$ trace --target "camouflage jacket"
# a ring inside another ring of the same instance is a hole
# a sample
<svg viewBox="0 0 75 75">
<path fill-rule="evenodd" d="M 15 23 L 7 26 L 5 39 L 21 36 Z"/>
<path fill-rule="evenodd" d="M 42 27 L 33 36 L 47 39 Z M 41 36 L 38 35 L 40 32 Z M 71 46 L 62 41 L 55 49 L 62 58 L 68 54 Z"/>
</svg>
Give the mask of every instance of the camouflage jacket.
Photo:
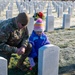
<svg viewBox="0 0 75 75">
<path fill-rule="evenodd" d="M 16 52 L 18 47 L 25 46 L 26 47 L 28 42 L 28 38 L 29 36 L 27 27 L 25 28 L 23 28 L 19 30 L 17 25 L 15 23 L 15 18 L 11 18 L 13 19 L 9 19 L 4 21 L 0 23 L 0 51 L 4 51 L 12 53 L 15 53 Z"/>
</svg>

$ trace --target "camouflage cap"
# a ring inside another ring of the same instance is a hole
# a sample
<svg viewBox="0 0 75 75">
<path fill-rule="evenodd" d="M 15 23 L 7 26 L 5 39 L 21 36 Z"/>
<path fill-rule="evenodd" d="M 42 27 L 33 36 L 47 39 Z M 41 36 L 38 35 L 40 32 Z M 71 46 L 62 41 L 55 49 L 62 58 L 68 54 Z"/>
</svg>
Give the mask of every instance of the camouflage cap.
<svg viewBox="0 0 75 75">
<path fill-rule="evenodd" d="M 27 25 L 29 21 L 29 17 L 28 17 L 27 13 L 23 12 L 21 14 L 20 12 L 16 18 L 17 22 L 20 22 L 22 24 Z"/>
</svg>

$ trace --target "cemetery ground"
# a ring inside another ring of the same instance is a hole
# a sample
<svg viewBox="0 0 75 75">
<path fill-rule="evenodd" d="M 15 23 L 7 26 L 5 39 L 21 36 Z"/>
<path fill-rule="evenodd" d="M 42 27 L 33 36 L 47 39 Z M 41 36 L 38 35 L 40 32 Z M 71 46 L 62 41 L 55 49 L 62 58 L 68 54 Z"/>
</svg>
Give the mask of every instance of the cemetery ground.
<svg viewBox="0 0 75 75">
<path fill-rule="evenodd" d="M 47 35 L 51 43 L 51 44 L 58 45 L 56 46 L 60 47 L 60 53 L 59 60 L 60 58 L 59 63 L 59 67 L 58 65 L 59 69 L 59 75 L 75 75 L 75 27 L 68 29 L 58 29 L 51 32 L 46 32 Z M 20 70 L 14 69 L 15 65 L 16 67 L 17 62 L 20 57 L 21 56 L 19 56 L 16 54 L 12 54 L 11 60 L 9 65 L 8 74 L 9 75 L 38 75 L 36 74 L 35 73 L 36 66 L 35 69 L 32 71 L 23 72 Z M 57 18 L 58 15 L 57 14 L 52 4 L 51 3 L 52 9 L 52 16 L 53 14 L 55 19 L 54 20 L 54 28 L 58 28 L 62 27 L 62 20 L 63 20 L 61 16 L 61 18 Z M 72 13 L 70 20 L 71 18 L 71 22 L 70 26 L 75 26 L 75 8 L 73 11 L 73 15 Z M 12 12 L 12 16 L 15 17 L 19 12 L 17 8 L 16 4 L 15 2 L 13 6 L 14 8 Z M 6 19 L 6 10 L 8 9 L 8 5 L 6 8 L 1 14 L 0 18 L 1 20 Z M 26 61 L 27 63 L 26 66 L 29 66 L 29 63 L 27 58 Z M 62 14 L 67 13 L 68 13 L 68 10 L 67 10 Z M 30 18 L 32 15 L 33 14 L 29 14 Z M 46 12 L 44 12 L 45 14 L 46 17 Z M 30 4 L 26 4 L 27 6 Z M 46 7 L 49 5 L 47 3 L 47 6 Z M 44 10 L 46 11 L 47 9 Z"/>
<path fill-rule="evenodd" d="M 51 43 L 60 47 L 60 53 L 59 60 L 60 58 L 59 63 L 59 75 L 75 75 L 75 27 L 72 28 L 72 27 L 69 29 L 58 29 L 51 32 L 45 32 L 47 35 Z M 12 54 L 11 60 L 9 65 L 8 74 L 9 75 L 35 75 L 34 72 L 34 70 L 32 71 L 23 72 L 19 70 L 13 68 L 16 66 L 17 62 L 20 57 L 21 56 L 15 55 L 17 54 Z M 26 60 L 27 64 L 26 63 L 27 67 L 29 65 L 28 60 L 27 58 Z"/>
</svg>

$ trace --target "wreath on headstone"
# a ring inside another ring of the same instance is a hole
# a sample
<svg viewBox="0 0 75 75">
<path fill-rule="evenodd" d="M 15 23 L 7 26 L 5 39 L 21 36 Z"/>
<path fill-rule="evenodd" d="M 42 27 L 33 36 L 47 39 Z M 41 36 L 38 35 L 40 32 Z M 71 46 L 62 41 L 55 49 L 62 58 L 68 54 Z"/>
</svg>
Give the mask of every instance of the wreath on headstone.
<svg viewBox="0 0 75 75">
<path fill-rule="evenodd" d="M 43 13 L 44 12 L 38 12 L 34 14 L 33 17 L 35 21 L 39 18 L 41 18 L 43 21 L 45 18 L 45 17 Z"/>
</svg>

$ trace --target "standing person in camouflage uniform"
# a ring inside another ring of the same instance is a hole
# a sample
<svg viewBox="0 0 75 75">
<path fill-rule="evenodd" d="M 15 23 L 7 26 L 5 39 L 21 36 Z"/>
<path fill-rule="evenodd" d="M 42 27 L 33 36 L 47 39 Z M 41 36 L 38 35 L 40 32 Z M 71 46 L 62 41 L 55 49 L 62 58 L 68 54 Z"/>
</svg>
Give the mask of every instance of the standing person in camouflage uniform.
<svg viewBox="0 0 75 75">
<path fill-rule="evenodd" d="M 9 64 L 10 58 L 12 53 L 18 53 L 16 54 L 21 55 L 21 57 L 18 62 L 17 65 L 18 68 L 23 69 L 22 67 L 24 67 L 23 61 L 24 61 L 27 56 L 28 56 L 30 52 L 32 47 L 30 43 L 28 41 L 29 34 L 28 33 L 27 25 L 29 21 L 28 15 L 27 14 L 23 12 L 24 13 L 19 13 L 18 16 L 7 20 L 4 20 L 4 21 L 0 23 L 0 56 L 1 56 L 7 59 L 8 60 L 8 64 Z"/>
</svg>

